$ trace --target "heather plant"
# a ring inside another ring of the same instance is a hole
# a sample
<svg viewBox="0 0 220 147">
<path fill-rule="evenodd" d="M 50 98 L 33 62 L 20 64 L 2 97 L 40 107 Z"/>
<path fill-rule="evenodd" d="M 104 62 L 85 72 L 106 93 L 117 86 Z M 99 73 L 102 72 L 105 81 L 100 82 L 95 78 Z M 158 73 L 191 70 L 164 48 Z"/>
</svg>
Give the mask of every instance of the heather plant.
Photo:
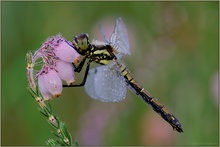
<svg viewBox="0 0 220 147">
<path fill-rule="evenodd" d="M 68 131 L 66 125 L 53 113 L 52 108 L 50 104 L 50 100 L 57 97 L 61 96 L 62 90 L 62 81 L 66 82 L 68 86 L 73 83 L 75 78 L 74 75 L 74 70 L 72 64 L 79 61 L 79 54 L 75 51 L 73 45 L 72 47 L 71 42 L 62 37 L 59 33 L 58 35 L 48 38 L 37 51 L 35 51 L 33 55 L 30 51 L 26 55 L 26 64 L 27 76 L 29 85 L 27 88 L 32 97 L 36 100 L 40 107 L 37 109 L 46 117 L 49 124 L 53 129 L 52 133 L 59 139 L 48 139 L 45 144 L 53 146 L 62 145 L 67 146 L 78 145 L 78 143 L 72 141 L 72 136 Z"/>
</svg>

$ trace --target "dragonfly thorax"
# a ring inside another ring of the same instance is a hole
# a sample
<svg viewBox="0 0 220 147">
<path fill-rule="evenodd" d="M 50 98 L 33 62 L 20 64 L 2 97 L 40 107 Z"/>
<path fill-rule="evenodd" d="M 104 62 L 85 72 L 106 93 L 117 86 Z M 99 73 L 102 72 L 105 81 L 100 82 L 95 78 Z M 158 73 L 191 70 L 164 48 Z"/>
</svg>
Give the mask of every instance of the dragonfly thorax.
<svg viewBox="0 0 220 147">
<path fill-rule="evenodd" d="M 99 64 L 105 65 L 107 64 L 115 58 L 115 55 L 110 51 L 108 50 L 111 50 L 111 46 L 105 45 L 107 46 L 98 46 L 100 47 L 94 46 L 92 44 L 90 51 L 87 52 L 86 55 L 87 53 L 87 58 L 91 60 L 89 61 L 93 61 Z"/>
</svg>

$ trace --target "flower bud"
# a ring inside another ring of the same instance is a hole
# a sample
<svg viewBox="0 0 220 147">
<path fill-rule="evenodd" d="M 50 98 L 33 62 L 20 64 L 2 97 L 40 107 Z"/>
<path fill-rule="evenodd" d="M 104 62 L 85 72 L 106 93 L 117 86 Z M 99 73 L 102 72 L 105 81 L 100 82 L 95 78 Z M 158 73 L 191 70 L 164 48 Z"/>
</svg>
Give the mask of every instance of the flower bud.
<svg viewBox="0 0 220 147">
<path fill-rule="evenodd" d="M 52 95 L 48 90 L 46 87 L 44 79 L 44 73 L 38 76 L 38 82 L 39 90 L 44 99 L 44 100 L 48 100 L 51 99 Z"/>
<path fill-rule="evenodd" d="M 74 76 L 74 72 L 72 64 L 68 62 L 66 62 L 62 60 L 57 60 L 56 63 L 56 69 L 58 72 L 58 76 L 63 80 L 69 85 L 73 83 L 75 81 Z"/>
<path fill-rule="evenodd" d="M 72 63 L 76 61 L 74 60 L 78 60 L 79 56 L 80 56 L 74 48 L 67 43 L 67 41 L 63 40 L 61 41 L 60 41 L 59 45 L 55 47 L 55 50 L 54 51 L 57 57 L 58 57 L 62 60 L 67 62 L 71 62 Z"/>
<path fill-rule="evenodd" d="M 62 82 L 56 71 L 52 69 L 48 69 L 48 73 L 44 75 L 44 78 L 45 86 L 49 92 L 54 96 L 52 97 L 56 97 L 61 96 L 62 88 Z"/>
</svg>

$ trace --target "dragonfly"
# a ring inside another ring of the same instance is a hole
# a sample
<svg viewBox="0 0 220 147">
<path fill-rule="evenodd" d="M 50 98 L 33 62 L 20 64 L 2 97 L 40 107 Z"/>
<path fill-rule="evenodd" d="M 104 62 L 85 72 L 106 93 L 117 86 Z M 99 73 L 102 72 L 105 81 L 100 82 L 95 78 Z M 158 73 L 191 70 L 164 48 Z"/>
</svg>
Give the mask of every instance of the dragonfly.
<svg viewBox="0 0 220 147">
<path fill-rule="evenodd" d="M 77 52 L 83 56 L 83 59 L 79 63 L 77 67 L 73 62 L 74 70 L 76 72 L 81 72 L 83 66 L 86 64 L 85 74 L 83 79 L 81 83 L 76 85 L 63 85 L 63 87 L 73 87 L 84 86 L 86 92 L 91 98 L 105 102 L 118 102 L 125 99 L 127 91 L 127 87 L 140 97 L 144 102 L 151 106 L 154 111 L 156 112 L 166 121 L 174 128 L 172 129 L 179 132 L 183 132 L 182 126 L 176 117 L 162 104 L 146 90 L 134 79 L 129 70 L 122 62 L 123 55 L 130 55 L 130 48 L 127 31 L 121 17 L 118 17 L 116 21 L 114 31 L 111 36 L 109 40 L 106 37 L 102 28 L 100 29 L 102 34 L 104 37 L 105 42 L 94 40 L 90 43 L 88 34 L 84 33 L 74 36 L 74 39 L 72 43 L 72 47 L 76 49 Z M 90 62 L 95 62 L 101 65 L 97 67 L 90 69 Z"/>
</svg>

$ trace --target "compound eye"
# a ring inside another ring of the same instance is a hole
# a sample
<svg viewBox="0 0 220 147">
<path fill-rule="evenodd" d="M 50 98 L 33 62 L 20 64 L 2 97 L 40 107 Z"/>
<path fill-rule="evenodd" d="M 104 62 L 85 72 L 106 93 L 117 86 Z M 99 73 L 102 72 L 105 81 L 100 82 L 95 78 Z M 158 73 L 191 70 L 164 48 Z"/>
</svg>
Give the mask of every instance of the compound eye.
<svg viewBox="0 0 220 147">
<path fill-rule="evenodd" d="M 89 34 L 83 33 L 79 35 L 74 37 L 75 39 L 75 41 L 80 49 L 84 49 L 84 50 L 88 48 L 89 44 L 88 35 Z"/>
</svg>

